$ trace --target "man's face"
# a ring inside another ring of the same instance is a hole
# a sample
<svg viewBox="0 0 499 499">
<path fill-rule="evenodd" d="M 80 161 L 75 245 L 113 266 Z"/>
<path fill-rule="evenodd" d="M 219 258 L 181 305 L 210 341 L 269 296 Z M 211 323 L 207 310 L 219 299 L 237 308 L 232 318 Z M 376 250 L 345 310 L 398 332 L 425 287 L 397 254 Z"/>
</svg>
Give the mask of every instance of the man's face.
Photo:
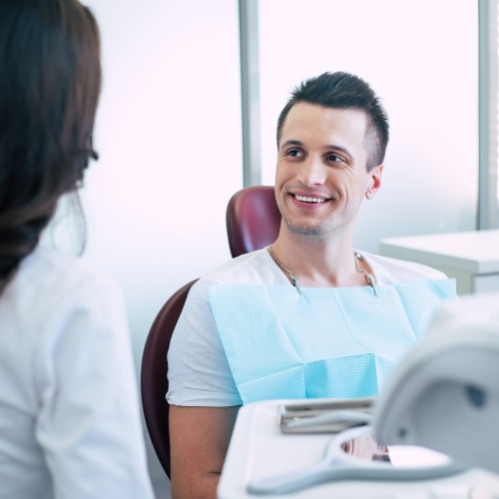
<svg viewBox="0 0 499 499">
<path fill-rule="evenodd" d="M 367 118 L 363 111 L 348 109 L 337 109 L 301 102 L 292 107 L 283 125 L 279 145 L 275 187 L 277 203 L 287 227 L 292 233 L 322 237 L 327 237 L 335 231 L 352 229 L 361 202 L 364 196 L 371 198 L 380 186 L 382 165 L 375 167 L 368 174 L 366 167 L 368 153 L 365 146 L 365 137 Z"/>
</svg>

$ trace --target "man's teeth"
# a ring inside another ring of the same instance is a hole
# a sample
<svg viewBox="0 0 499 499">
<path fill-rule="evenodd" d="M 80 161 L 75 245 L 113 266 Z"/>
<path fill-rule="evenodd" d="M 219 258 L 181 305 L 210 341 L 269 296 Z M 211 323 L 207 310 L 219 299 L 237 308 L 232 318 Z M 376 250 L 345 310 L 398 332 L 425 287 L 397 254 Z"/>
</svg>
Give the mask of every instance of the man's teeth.
<svg viewBox="0 0 499 499">
<path fill-rule="evenodd" d="M 322 203 L 326 201 L 327 200 L 323 198 L 311 197 L 305 196 L 295 195 L 295 198 L 300 201 L 310 203 Z"/>
</svg>

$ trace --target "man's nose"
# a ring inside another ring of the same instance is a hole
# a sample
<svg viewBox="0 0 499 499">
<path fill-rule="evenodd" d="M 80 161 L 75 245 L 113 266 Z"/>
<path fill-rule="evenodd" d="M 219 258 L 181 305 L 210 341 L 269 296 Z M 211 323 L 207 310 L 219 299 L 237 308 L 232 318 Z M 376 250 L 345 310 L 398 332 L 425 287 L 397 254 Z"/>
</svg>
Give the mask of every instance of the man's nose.
<svg viewBox="0 0 499 499">
<path fill-rule="evenodd" d="M 304 186 L 308 186 L 321 185 L 325 183 L 326 177 L 326 167 L 323 163 L 321 157 L 310 156 L 306 161 L 302 163 L 300 170 L 300 180 Z"/>
</svg>

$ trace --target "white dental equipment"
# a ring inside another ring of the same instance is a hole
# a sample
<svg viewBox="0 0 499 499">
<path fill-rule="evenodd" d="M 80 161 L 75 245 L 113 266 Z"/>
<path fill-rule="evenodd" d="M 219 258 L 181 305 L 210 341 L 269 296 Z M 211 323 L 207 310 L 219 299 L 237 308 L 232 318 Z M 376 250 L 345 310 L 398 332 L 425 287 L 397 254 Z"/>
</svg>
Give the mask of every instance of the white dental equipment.
<svg viewBox="0 0 499 499">
<path fill-rule="evenodd" d="M 385 386 L 374 407 L 373 430 L 378 441 L 385 444 L 420 445 L 446 454 L 460 461 L 499 473 L 499 293 L 471 295 L 440 305 L 423 340 L 402 361 Z"/>
</svg>

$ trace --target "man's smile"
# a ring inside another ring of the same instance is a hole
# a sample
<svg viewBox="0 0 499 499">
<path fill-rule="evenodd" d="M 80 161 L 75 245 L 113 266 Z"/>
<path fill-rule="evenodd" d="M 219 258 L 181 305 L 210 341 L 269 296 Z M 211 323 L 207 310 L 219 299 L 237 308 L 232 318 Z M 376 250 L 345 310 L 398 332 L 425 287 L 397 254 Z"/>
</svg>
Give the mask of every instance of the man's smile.
<svg viewBox="0 0 499 499">
<path fill-rule="evenodd" d="M 291 194 L 295 199 L 301 202 L 315 204 L 319 204 L 324 203 L 330 200 L 331 198 L 320 197 L 314 196 L 309 196 L 297 194 Z"/>
</svg>

